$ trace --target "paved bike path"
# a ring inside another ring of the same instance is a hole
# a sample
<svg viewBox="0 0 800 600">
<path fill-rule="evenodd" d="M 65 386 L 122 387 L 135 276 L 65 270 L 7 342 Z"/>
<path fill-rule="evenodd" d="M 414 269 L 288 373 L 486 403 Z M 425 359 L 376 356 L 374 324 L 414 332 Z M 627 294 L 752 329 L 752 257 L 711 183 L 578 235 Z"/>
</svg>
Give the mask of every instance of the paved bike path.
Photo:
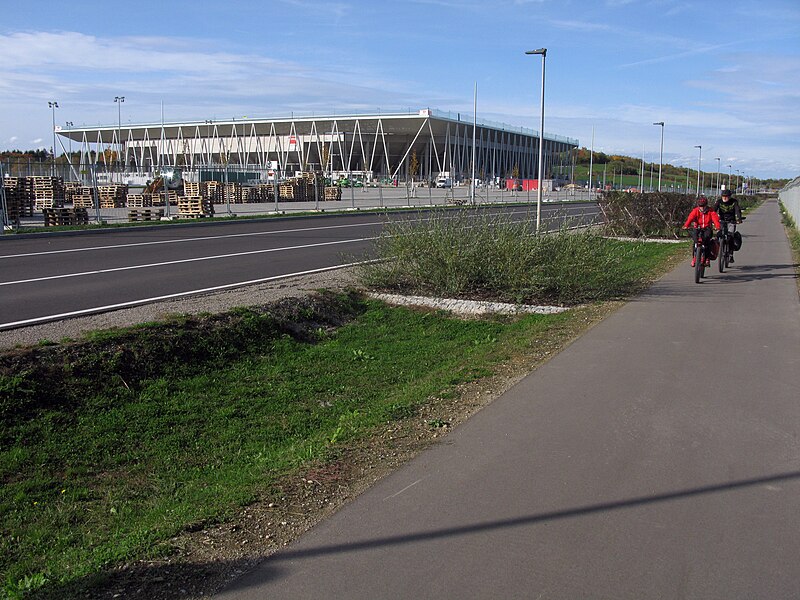
<svg viewBox="0 0 800 600">
<path fill-rule="evenodd" d="M 218 596 L 223 600 L 266 598 L 603 598 L 612 599 L 671 598 L 800 598 L 800 358 L 800 306 L 790 252 L 780 221 L 776 201 L 770 201 L 750 215 L 741 229 L 745 242 L 733 268 L 721 276 L 714 268 L 702 285 L 695 284 L 688 259 L 641 296 L 613 314 L 431 449 L 378 484 Z"/>
</svg>

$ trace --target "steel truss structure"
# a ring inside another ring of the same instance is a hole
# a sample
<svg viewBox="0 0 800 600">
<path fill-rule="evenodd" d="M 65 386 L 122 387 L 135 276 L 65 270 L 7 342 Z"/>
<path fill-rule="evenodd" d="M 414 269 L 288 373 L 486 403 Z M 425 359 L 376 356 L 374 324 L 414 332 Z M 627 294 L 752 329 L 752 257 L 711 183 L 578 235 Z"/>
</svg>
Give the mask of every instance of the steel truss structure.
<svg viewBox="0 0 800 600">
<path fill-rule="evenodd" d="M 55 130 L 62 138 L 80 143 L 81 170 L 95 159 L 109 170 L 146 173 L 165 168 L 193 169 L 244 166 L 265 170 L 277 168 L 280 172 L 319 170 L 331 173 L 356 173 L 369 177 L 432 180 L 446 171 L 456 180 L 469 177 L 472 171 L 473 122 L 463 119 L 459 115 L 424 108 L 415 113 L 403 114 L 324 116 L 315 117 L 214 121 L 76 128 Z M 533 130 L 479 120 L 475 125 L 476 175 L 479 179 L 502 177 L 536 178 L 539 133 Z M 544 142 L 545 178 L 555 165 L 564 163 L 570 151 L 578 146 L 578 140 L 546 133 Z"/>
</svg>

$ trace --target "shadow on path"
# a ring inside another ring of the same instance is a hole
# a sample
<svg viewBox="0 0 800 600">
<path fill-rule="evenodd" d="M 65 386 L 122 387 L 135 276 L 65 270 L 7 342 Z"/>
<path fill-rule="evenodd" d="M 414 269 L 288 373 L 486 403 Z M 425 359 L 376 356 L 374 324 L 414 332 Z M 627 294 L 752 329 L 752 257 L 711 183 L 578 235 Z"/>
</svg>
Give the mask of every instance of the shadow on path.
<svg viewBox="0 0 800 600">
<path fill-rule="evenodd" d="M 633 508 L 666 502 L 745 489 L 770 484 L 800 480 L 800 471 L 787 473 L 689 489 L 656 495 L 638 497 L 625 500 L 603 503 L 514 518 L 423 532 L 295 550 L 280 552 L 272 556 L 250 577 L 234 582 L 227 590 L 234 591 L 260 585 L 276 579 L 282 574 L 277 563 L 288 561 L 311 559 L 322 556 L 361 551 L 382 547 L 420 542 L 530 525 L 567 519 L 603 512 Z"/>
</svg>

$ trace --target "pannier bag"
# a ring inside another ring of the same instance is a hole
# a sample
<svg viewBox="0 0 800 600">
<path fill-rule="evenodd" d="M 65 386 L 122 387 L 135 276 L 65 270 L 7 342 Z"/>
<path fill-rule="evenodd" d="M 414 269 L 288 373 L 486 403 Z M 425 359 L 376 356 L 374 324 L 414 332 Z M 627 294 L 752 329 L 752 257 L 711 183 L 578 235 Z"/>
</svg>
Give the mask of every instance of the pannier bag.
<svg viewBox="0 0 800 600">
<path fill-rule="evenodd" d="M 733 233 L 733 247 L 734 251 L 738 251 L 741 249 L 742 243 L 742 238 L 741 234 L 737 231 Z"/>
<path fill-rule="evenodd" d="M 719 249 L 719 242 L 715 239 L 708 245 L 708 249 L 710 256 L 709 258 L 713 260 L 717 258 Z"/>
</svg>

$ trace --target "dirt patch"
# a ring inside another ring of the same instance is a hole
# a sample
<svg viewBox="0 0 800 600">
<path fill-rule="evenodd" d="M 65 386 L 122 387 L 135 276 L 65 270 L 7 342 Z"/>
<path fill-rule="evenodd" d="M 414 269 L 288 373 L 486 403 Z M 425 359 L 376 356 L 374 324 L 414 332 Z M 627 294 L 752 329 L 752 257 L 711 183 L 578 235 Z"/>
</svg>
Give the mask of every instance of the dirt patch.
<svg viewBox="0 0 800 600">
<path fill-rule="evenodd" d="M 326 462 L 309 464 L 299 472 L 281 479 L 268 494 L 218 524 L 196 524 L 168 542 L 168 557 L 134 562 L 123 565 L 104 575 L 96 584 L 90 598 L 124 598 L 156 600 L 176 598 L 204 598 L 216 592 L 272 554 L 285 547 L 321 520 L 329 516 L 372 485 L 444 437 L 453 429 L 476 413 L 545 361 L 565 347 L 580 334 L 618 307 L 620 303 L 607 303 L 602 305 L 580 308 L 555 331 L 551 330 L 537 339 L 532 339 L 528 350 L 517 353 L 496 368 L 492 376 L 461 385 L 449 397 L 432 397 L 404 420 L 386 422 L 368 437 L 351 443 Z"/>
</svg>

